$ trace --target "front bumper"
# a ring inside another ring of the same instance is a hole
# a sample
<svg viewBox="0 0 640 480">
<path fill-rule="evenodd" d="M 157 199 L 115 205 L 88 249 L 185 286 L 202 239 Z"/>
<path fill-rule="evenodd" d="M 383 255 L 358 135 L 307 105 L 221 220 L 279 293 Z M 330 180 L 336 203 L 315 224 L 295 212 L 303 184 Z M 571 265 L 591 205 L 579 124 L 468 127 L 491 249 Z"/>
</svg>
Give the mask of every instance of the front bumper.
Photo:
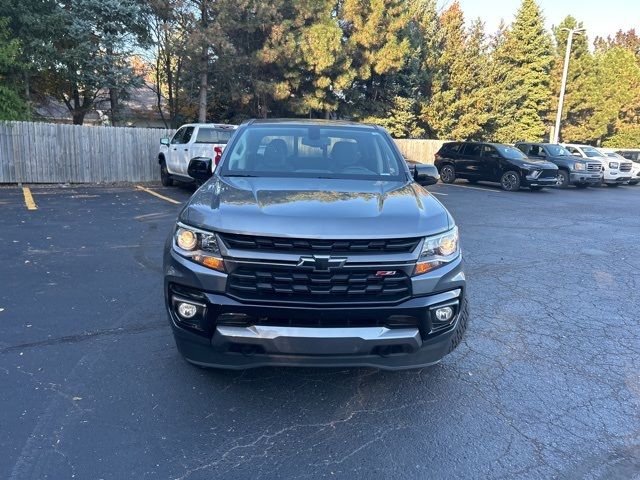
<svg viewBox="0 0 640 480">
<path fill-rule="evenodd" d="M 608 184 L 620 184 L 631 180 L 633 178 L 630 176 L 620 176 L 616 177 L 604 178 L 603 183 Z"/>
<path fill-rule="evenodd" d="M 167 311 L 178 349 L 189 362 L 203 366 L 236 369 L 266 366 L 353 367 L 372 367 L 390 370 L 421 367 L 435 364 L 450 351 L 452 340 L 461 318 L 465 294 L 465 281 L 461 258 L 446 266 L 412 280 L 414 297 L 391 305 L 314 305 L 248 302 L 234 299 L 224 292 L 224 275 L 201 267 L 169 251 L 165 256 L 165 294 Z M 175 311 L 175 297 L 188 298 L 190 291 L 198 295 L 194 303 L 201 303 L 206 310 L 202 317 L 202 324 L 195 328 L 185 325 Z M 447 325 L 434 325 L 431 308 L 442 305 L 454 305 L 455 315 Z M 283 324 L 283 319 L 291 319 L 291 325 Z M 175 294 L 176 286 L 183 289 L 181 293 Z M 228 318 L 240 318 L 236 324 Z M 277 324 L 270 324 L 270 319 L 277 319 Z M 299 326 L 307 323 L 315 326 L 307 327 Z"/>
<path fill-rule="evenodd" d="M 595 174 L 582 172 L 578 173 L 573 171 L 570 175 L 570 184 L 589 184 L 593 185 L 598 184 L 602 181 L 602 174 Z"/>
<path fill-rule="evenodd" d="M 531 176 L 524 176 L 523 186 L 535 187 L 539 186 L 540 187 L 553 187 L 557 185 L 557 177 L 538 178 Z"/>
</svg>

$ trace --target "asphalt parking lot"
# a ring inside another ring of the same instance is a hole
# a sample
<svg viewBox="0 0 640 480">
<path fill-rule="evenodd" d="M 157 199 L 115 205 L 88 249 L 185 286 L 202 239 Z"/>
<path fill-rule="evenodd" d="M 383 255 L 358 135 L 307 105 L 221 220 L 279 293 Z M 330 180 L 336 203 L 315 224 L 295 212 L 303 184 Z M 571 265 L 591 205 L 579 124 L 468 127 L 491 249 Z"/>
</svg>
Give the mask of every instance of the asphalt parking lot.
<svg viewBox="0 0 640 480">
<path fill-rule="evenodd" d="M 235 371 L 202 370 L 185 363 L 178 354 L 165 315 L 162 293 L 161 250 L 179 209 L 193 190 L 148 186 L 152 193 L 129 186 L 31 187 L 35 209 L 27 209 L 21 188 L 0 187 L 0 406 L 0 478 L 183 479 L 230 478 L 585 478 L 589 479 L 640 478 L 640 186 L 578 190 L 506 193 L 489 186 L 473 186 L 463 183 L 430 188 L 458 220 L 466 262 L 472 312 L 470 329 L 462 346 L 436 366 L 416 371 L 384 372 L 371 369 L 316 369 L 276 368 Z"/>
</svg>

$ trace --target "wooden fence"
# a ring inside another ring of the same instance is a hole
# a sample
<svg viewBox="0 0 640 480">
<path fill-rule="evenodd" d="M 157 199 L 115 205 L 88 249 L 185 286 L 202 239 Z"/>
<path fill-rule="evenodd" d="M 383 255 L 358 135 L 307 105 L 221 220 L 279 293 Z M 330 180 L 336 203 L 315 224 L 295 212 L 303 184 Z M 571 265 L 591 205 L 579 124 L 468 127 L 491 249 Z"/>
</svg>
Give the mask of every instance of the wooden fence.
<svg viewBox="0 0 640 480">
<path fill-rule="evenodd" d="M 150 181 L 159 179 L 159 170 L 157 160 L 160 138 L 169 135 L 170 131 L 159 129 L 81 126 L 27 122 L 0 122 L 0 183 L 67 183 L 128 182 Z"/>
<path fill-rule="evenodd" d="M 137 128 L 81 126 L 27 122 L 0 122 L 0 183 L 89 183 L 112 182 L 142 182 L 159 180 L 159 170 L 157 159 L 160 138 L 172 135 L 170 130 Z M 406 158 L 423 163 L 432 163 L 434 155 L 443 142 L 436 140 L 395 140 Z"/>
<path fill-rule="evenodd" d="M 411 139 L 396 139 L 395 141 L 403 155 L 407 159 L 422 163 L 426 163 L 430 164 L 434 163 L 434 158 L 435 154 L 446 140 L 433 140 Z"/>
</svg>

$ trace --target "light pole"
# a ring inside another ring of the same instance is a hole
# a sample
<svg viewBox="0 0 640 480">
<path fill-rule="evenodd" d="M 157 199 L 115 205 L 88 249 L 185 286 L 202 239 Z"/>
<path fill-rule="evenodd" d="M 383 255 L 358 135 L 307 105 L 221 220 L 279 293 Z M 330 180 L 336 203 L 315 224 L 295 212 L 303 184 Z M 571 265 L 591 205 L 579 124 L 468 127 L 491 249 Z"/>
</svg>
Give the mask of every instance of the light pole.
<svg viewBox="0 0 640 480">
<path fill-rule="evenodd" d="M 555 126 L 553 134 L 553 143 L 558 143 L 563 106 L 569 63 L 572 44 L 572 39 L 574 34 L 580 34 L 586 30 L 583 28 L 570 29 L 568 28 L 561 29 L 568 32 L 567 45 L 565 55 L 563 72 L 557 112 Z"/>
</svg>

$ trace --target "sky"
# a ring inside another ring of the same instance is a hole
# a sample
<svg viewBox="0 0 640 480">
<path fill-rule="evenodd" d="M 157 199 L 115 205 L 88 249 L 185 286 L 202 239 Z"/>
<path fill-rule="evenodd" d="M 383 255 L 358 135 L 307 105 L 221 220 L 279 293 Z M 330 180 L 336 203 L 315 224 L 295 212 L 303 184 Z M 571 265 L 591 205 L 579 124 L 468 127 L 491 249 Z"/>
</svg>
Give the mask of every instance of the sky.
<svg viewBox="0 0 640 480">
<path fill-rule="evenodd" d="M 635 27 L 637 33 L 640 33 L 640 0 L 537 0 L 538 5 L 542 8 L 548 29 L 560 23 L 565 16 L 570 15 L 583 22 L 587 30 L 587 34 L 591 43 L 596 36 L 603 36 L 612 35 L 620 29 L 625 31 Z M 480 17 L 485 22 L 488 34 L 496 30 L 501 18 L 508 24 L 511 23 L 522 0 L 459 0 L 467 21 Z M 453 0 L 440 0 L 440 6 L 446 6 L 451 4 Z"/>
</svg>

